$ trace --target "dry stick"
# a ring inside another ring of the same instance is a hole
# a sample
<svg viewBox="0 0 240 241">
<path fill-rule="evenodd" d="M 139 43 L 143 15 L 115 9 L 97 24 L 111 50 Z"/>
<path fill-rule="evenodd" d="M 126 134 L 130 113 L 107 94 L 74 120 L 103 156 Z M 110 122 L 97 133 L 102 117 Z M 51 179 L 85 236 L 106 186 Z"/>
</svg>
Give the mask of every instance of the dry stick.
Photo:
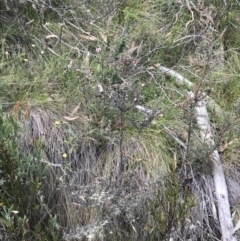
<svg viewBox="0 0 240 241">
<path fill-rule="evenodd" d="M 165 126 L 163 127 L 163 131 L 173 138 L 178 144 L 186 150 L 187 149 L 187 145 L 181 140 L 177 137 L 176 133 L 175 133 Z"/>
<path fill-rule="evenodd" d="M 222 241 L 238 241 L 234 236 L 235 229 L 234 229 L 231 216 L 228 196 L 228 192 L 225 177 L 224 172 L 219 154 L 216 148 L 210 155 L 211 160 L 212 164 L 212 171 L 215 187 L 215 195 L 217 200 L 218 210 L 219 219 L 221 228 L 222 236 Z M 206 106 L 206 103 L 204 99 L 198 98 L 195 109 L 197 114 L 197 122 L 200 129 L 201 138 L 203 142 L 207 144 L 211 147 L 215 147 L 215 144 L 211 130 L 210 122 Z M 174 71 L 165 67 L 159 66 L 160 70 L 171 76 L 175 78 L 178 84 L 185 84 L 192 88 L 193 83 L 188 80 L 181 75 Z M 194 92 L 189 92 L 189 96 L 192 100 L 196 100 Z"/>
<path fill-rule="evenodd" d="M 135 105 L 135 108 L 139 110 L 141 112 L 148 114 L 152 114 L 153 112 L 153 111 L 149 109 L 139 105 Z"/>
<path fill-rule="evenodd" d="M 45 163 L 49 165 L 50 166 L 55 167 L 59 167 L 65 175 L 66 173 L 61 164 L 55 164 L 43 159 L 39 160 L 43 163 Z"/>
</svg>

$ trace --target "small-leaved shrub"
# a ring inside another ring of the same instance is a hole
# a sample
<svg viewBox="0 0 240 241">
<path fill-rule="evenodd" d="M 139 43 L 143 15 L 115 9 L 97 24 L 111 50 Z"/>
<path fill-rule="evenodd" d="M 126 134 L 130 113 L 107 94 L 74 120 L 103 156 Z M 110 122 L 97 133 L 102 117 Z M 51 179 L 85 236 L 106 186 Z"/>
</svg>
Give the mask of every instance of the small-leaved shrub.
<svg viewBox="0 0 240 241">
<path fill-rule="evenodd" d="M 172 165 L 168 173 L 166 184 L 165 182 L 166 189 L 162 188 L 156 192 L 154 198 L 148 200 L 148 204 L 149 210 L 153 219 L 154 225 L 150 233 L 151 240 L 167 240 L 174 235 L 174 231 L 181 227 L 181 223 L 187 218 L 190 213 L 191 208 L 193 208 L 196 204 L 194 199 L 179 183 L 178 179 L 175 165 Z"/>
<path fill-rule="evenodd" d="M 34 149 L 31 155 L 24 154 L 18 144 L 20 140 L 20 127 L 17 120 L 17 115 L 11 115 L 7 116 L 3 114 L 3 110 L 0 108 L 0 171 L 1 175 L 0 182 L 0 230 L 3 232 L 7 239 L 11 241 L 24 240 L 28 241 L 33 240 L 58 240 L 59 234 L 58 230 L 57 217 L 51 215 L 44 200 L 45 199 L 42 190 L 43 184 L 47 170 L 47 166 L 44 166 L 41 162 L 41 151 L 37 148 Z"/>
</svg>

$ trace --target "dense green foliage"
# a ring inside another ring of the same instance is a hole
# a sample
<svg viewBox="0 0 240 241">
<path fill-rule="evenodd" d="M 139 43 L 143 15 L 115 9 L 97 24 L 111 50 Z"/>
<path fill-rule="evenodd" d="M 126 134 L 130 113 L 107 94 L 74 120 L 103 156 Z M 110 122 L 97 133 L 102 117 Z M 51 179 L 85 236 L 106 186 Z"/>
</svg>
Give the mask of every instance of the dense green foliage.
<svg viewBox="0 0 240 241">
<path fill-rule="evenodd" d="M 50 240 L 58 240 L 58 233 L 56 229 L 57 225 L 56 218 L 51 216 L 51 212 L 47 213 L 47 210 L 44 210 L 44 199 L 42 189 L 42 187 L 46 177 L 47 166 L 41 165 L 40 160 L 41 149 L 34 147 L 32 153 L 26 156 L 21 151 L 17 142 L 20 140 L 20 128 L 16 120 L 18 113 L 14 116 L 16 117 L 4 115 L 2 109 L 0 109 L 0 168 L 1 172 L 0 189 L 0 197 L 2 210 L 0 220 L 3 225 L 4 225 L 9 236 L 8 240 Z M 50 226 L 46 226 L 45 222 L 49 222 Z"/>
</svg>

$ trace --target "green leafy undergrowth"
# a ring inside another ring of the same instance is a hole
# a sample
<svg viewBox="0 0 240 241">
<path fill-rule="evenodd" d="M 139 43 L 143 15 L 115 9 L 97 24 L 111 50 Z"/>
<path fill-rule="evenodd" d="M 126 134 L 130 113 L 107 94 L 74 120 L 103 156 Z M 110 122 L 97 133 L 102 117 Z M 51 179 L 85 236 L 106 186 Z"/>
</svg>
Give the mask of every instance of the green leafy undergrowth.
<svg viewBox="0 0 240 241">
<path fill-rule="evenodd" d="M 47 210 L 42 189 L 43 183 L 47 169 L 40 161 L 41 157 L 41 151 L 38 149 L 34 149 L 31 155 L 24 154 L 19 147 L 20 133 L 20 127 L 17 121 L 17 115 L 13 116 L 6 116 L 0 108 L 0 170 L 1 174 L 0 183 L 0 218 L 1 224 L 0 229 L 4 230 L 10 241 L 23 240 L 58 240 L 59 236 L 58 228 L 56 217 L 51 215 L 51 213 Z M 49 226 L 45 224 L 49 222 Z"/>
<path fill-rule="evenodd" d="M 162 188 L 155 193 L 155 198 L 148 201 L 148 206 L 151 214 L 154 221 L 154 224 L 151 235 L 150 233 L 151 240 L 169 240 L 171 232 L 174 228 L 179 227 L 184 220 L 190 215 L 190 211 L 196 204 L 194 198 L 185 190 L 181 190 L 183 189 L 179 183 L 176 170 L 175 164 L 170 164 L 170 168 L 169 170 L 167 179 L 165 184 L 167 188 L 165 190 Z"/>
</svg>

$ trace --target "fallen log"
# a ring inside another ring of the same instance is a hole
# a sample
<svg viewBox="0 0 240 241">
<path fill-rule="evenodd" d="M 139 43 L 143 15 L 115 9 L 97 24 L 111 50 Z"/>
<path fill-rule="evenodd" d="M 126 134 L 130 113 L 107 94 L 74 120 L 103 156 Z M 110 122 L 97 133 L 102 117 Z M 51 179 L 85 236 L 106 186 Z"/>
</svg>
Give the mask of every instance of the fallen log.
<svg viewBox="0 0 240 241">
<path fill-rule="evenodd" d="M 218 211 L 218 217 L 220 224 L 222 237 L 222 241 L 237 241 L 236 237 L 234 237 L 234 233 L 237 227 L 234 230 L 230 209 L 227 186 L 224 172 L 220 156 L 217 149 L 213 149 L 210 155 L 211 164 L 212 168 L 212 173 L 214 182 L 215 190 L 214 194 L 217 201 Z M 206 101 L 201 97 L 205 96 L 202 92 L 201 96 L 194 96 L 199 94 L 198 93 L 188 92 L 188 96 L 192 101 L 196 101 L 195 105 L 196 117 L 197 122 L 200 132 L 202 142 L 206 144 L 211 148 L 215 148 L 215 142 L 212 134 L 210 122 L 206 106 Z M 189 87 L 194 87 L 193 83 L 188 80 L 178 73 L 173 70 L 169 69 L 165 67 L 159 66 L 160 70 L 166 74 L 171 76 L 175 78 L 177 83 L 181 85 L 186 85 Z M 217 104 L 213 100 L 209 103 L 214 103 L 215 106 Z"/>
</svg>

